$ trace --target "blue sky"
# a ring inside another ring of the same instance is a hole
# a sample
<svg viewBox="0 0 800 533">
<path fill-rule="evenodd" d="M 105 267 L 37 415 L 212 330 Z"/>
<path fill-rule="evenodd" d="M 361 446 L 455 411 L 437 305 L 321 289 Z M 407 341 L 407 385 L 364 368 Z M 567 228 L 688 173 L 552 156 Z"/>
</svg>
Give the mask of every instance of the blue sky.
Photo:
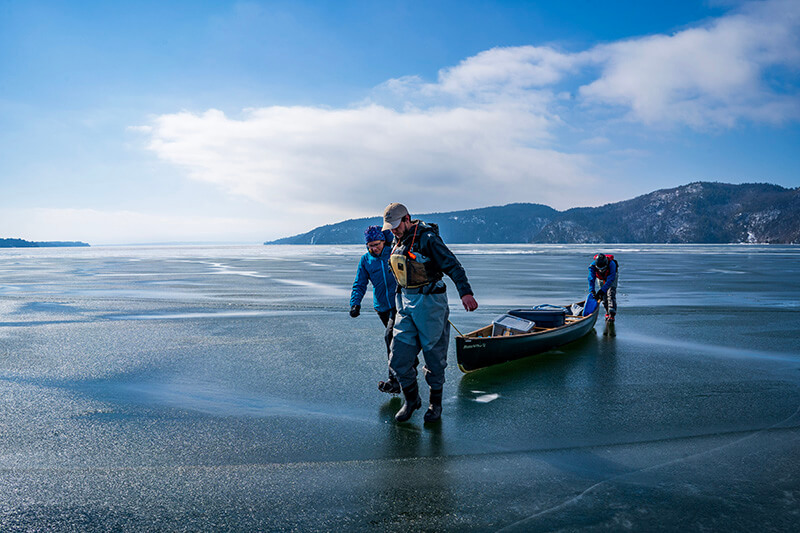
<svg viewBox="0 0 800 533">
<path fill-rule="evenodd" d="M 800 187 L 800 2 L 793 0 L 688 2 L 252 1 L 0 1 L 0 236 L 42 240 L 83 240 L 95 244 L 154 242 L 260 242 L 346 219 L 379 214 L 388 202 L 402 201 L 414 212 L 448 211 L 517 202 L 539 202 L 560 209 L 604 204 L 695 181 L 764 182 Z"/>
</svg>

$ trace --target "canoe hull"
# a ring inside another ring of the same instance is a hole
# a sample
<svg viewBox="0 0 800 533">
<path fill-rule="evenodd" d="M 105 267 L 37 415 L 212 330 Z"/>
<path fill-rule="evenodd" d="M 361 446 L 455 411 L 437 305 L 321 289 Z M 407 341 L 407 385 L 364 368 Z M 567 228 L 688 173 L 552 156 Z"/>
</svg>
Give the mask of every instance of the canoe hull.
<svg viewBox="0 0 800 533">
<path fill-rule="evenodd" d="M 591 315 L 559 327 L 531 333 L 501 337 L 480 337 L 469 334 L 456 337 L 456 349 L 459 368 L 464 372 L 469 372 L 542 353 L 552 349 L 578 340 L 594 328 L 600 310 L 596 309 Z"/>
</svg>

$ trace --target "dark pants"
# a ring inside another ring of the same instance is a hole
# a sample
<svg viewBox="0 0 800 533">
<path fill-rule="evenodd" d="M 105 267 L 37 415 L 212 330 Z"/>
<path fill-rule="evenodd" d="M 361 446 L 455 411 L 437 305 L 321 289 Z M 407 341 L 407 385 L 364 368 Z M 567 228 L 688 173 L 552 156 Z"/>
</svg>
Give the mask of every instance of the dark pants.
<svg viewBox="0 0 800 533">
<path fill-rule="evenodd" d="M 390 348 L 393 335 L 393 331 L 396 314 L 396 310 L 395 308 L 385 311 L 378 311 L 377 313 L 382 322 L 385 327 L 384 337 L 387 349 L 387 359 L 390 355 Z"/>
<path fill-rule="evenodd" d="M 606 310 L 606 313 L 612 315 L 610 316 L 615 316 L 617 311 L 616 293 L 617 293 L 618 278 L 614 280 L 614 281 L 602 298 L 602 303 Z"/>
<path fill-rule="evenodd" d="M 602 297 L 602 303 L 606 310 L 606 313 L 612 315 L 612 316 L 616 315 L 616 287 L 614 286 L 609 288 L 607 293 Z"/>
</svg>

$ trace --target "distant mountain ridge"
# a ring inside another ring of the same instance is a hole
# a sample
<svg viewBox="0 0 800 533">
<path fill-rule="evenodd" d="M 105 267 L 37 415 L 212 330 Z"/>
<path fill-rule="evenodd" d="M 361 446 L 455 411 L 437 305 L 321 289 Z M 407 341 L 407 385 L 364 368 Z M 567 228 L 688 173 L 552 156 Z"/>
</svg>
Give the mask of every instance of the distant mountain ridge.
<svg viewBox="0 0 800 533">
<path fill-rule="evenodd" d="M 545 205 L 526 203 L 442 213 L 417 214 L 412 211 L 412 217 L 438 224 L 444 240 L 449 243 L 484 243 L 488 244 L 535 243 L 754 243 L 789 244 L 800 243 L 800 188 L 788 189 L 777 185 L 758 183 L 738 185 L 714 182 L 694 182 L 680 187 L 660 190 L 628 200 L 591 208 L 575 208 L 560 212 Z M 309 232 L 264 243 L 269 244 L 362 244 L 364 231 L 368 225 L 382 224 L 381 216 L 353 219 L 316 228 Z"/>
<path fill-rule="evenodd" d="M 0 248 L 23 248 L 46 247 L 89 247 L 90 244 L 78 241 L 42 241 L 38 242 L 34 241 L 29 241 L 17 238 L 0 238 Z"/>
</svg>

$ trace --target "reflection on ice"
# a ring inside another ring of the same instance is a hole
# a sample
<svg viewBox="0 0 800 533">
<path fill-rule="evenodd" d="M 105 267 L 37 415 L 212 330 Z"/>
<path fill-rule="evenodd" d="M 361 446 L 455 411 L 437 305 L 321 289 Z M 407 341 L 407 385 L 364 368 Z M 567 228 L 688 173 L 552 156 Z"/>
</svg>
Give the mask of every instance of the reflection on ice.
<svg viewBox="0 0 800 533">
<path fill-rule="evenodd" d="M 180 301 L 195 300 L 203 300 L 210 297 L 205 294 L 197 292 L 162 291 L 131 289 L 87 289 L 85 290 L 66 291 L 62 294 L 67 294 L 84 297 L 124 298 L 133 301 L 140 299 L 167 300 L 176 300 Z"/>
<path fill-rule="evenodd" d="M 129 400 L 160 404 L 169 407 L 196 411 L 217 416 L 236 416 L 269 417 L 275 416 L 335 418 L 352 422 L 375 423 L 374 417 L 346 410 L 340 405 L 316 405 L 275 397 L 257 397 L 241 395 L 229 390 L 222 389 L 216 384 L 196 382 L 134 382 L 119 385 L 120 389 L 129 395 Z"/>
<path fill-rule="evenodd" d="M 499 397 L 499 394 L 495 393 L 490 393 L 492 394 L 484 394 L 480 396 L 476 397 L 474 401 L 480 403 L 488 403 L 495 400 Z"/>
<path fill-rule="evenodd" d="M 164 276 L 166 274 L 163 272 L 145 272 L 139 273 L 127 272 L 125 273 L 98 273 L 93 275 L 97 277 L 120 278 L 150 277 L 160 276 Z M 197 275 L 201 273 L 189 273 L 187 272 L 183 275 Z"/>
<path fill-rule="evenodd" d="M 56 313 L 63 314 L 65 313 L 70 314 L 79 312 L 79 309 L 72 306 L 55 302 L 29 302 L 20 305 L 15 312 L 19 314 L 32 313 Z"/>
<path fill-rule="evenodd" d="M 350 294 L 350 289 L 345 289 L 331 285 L 301 280 L 287 279 L 275 279 L 275 281 L 289 285 L 299 286 L 317 291 L 320 294 L 328 296 L 336 296 L 344 298 L 348 298 Z"/>
<path fill-rule="evenodd" d="M 111 320 L 168 320 L 187 319 L 210 318 L 214 319 L 223 318 L 236 318 L 278 316 L 301 315 L 313 314 L 314 311 L 265 310 L 255 310 L 251 311 L 243 310 L 227 311 L 199 312 L 177 313 L 169 313 L 138 315 L 113 315 L 104 317 Z"/>
<path fill-rule="evenodd" d="M 184 260 L 180 262 L 195 263 L 210 266 L 213 268 L 212 274 L 230 275 L 238 275 L 257 278 L 268 278 L 269 276 L 261 274 L 256 271 L 250 271 L 240 270 L 230 265 L 221 262 L 199 261 L 194 261 Z"/>
<path fill-rule="evenodd" d="M 794 363 L 800 362 L 800 354 L 794 353 L 767 352 L 757 351 L 740 348 L 693 342 L 671 338 L 650 336 L 633 332 L 626 332 L 626 339 L 635 342 L 650 346 L 654 345 L 667 346 L 674 348 L 680 348 L 688 352 L 723 357 L 770 360 Z"/>
</svg>

